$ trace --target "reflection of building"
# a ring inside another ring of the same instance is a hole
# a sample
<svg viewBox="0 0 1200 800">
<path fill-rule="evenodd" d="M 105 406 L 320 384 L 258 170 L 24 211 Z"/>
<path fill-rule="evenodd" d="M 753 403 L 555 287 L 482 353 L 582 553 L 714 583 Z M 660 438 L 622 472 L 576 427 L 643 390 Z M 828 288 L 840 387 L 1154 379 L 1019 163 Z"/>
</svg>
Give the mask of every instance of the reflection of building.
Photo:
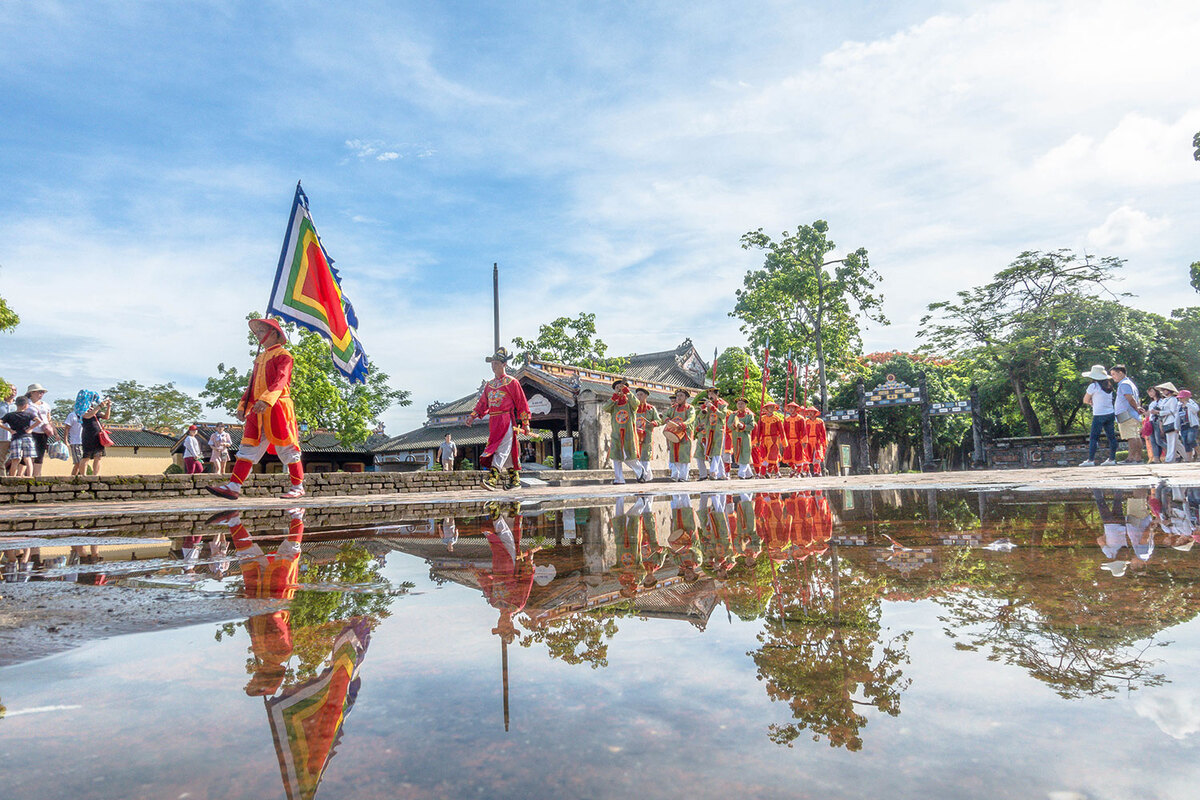
<svg viewBox="0 0 1200 800">
<path fill-rule="evenodd" d="M 548 432 L 536 454 L 539 461 L 550 455 L 561 458 L 559 437 L 568 433 L 576 434 L 574 447 L 588 453 L 589 466 L 595 468 L 607 465 L 610 421 L 608 415 L 601 412 L 602 405 L 611 394 L 611 384 L 618 374 L 546 362 L 534 361 L 512 372 L 530 401 L 533 428 Z M 433 451 L 448 432 L 459 445 L 459 456 L 464 457 L 464 448 L 477 448 L 486 442 L 487 426 L 465 427 L 465 420 L 479 395 L 475 392 L 453 402 L 429 406 L 429 418 L 423 427 L 394 438 L 377 449 L 382 459 L 413 460 L 428 463 Z M 649 401 L 662 411 L 666 409 L 672 391 L 681 387 L 693 390 L 704 386 L 709 367 L 688 339 L 672 350 L 626 357 L 620 377 L 625 377 L 633 388 L 643 387 L 650 391 Z M 659 467 L 666 466 L 666 444 L 660 433 L 655 435 L 652 462 Z M 477 464 L 477 455 L 468 455 Z"/>
</svg>

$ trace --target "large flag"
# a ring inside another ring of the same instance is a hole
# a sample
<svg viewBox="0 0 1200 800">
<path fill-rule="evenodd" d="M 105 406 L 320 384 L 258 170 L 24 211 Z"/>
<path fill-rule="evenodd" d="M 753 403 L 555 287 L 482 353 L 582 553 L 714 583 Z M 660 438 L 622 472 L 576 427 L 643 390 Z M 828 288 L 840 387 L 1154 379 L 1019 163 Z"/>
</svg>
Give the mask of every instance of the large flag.
<svg viewBox="0 0 1200 800">
<path fill-rule="evenodd" d="M 367 357 L 355 333 L 358 321 L 350 302 L 342 293 L 339 276 L 321 241 L 309 211 L 307 197 L 298 183 L 267 312 L 289 322 L 295 323 L 323 336 L 330 342 L 332 360 L 337 369 L 353 383 L 365 383 L 368 365 Z"/>
</svg>

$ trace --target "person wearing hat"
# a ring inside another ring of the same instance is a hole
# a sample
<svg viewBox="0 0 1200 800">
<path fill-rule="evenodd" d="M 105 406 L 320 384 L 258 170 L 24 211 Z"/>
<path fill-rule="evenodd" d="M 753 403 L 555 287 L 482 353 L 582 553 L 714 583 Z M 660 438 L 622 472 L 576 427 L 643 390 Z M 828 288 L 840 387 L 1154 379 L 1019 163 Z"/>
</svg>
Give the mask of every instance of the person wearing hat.
<svg viewBox="0 0 1200 800">
<path fill-rule="evenodd" d="M 777 412 L 778 404 L 769 399 L 763 406 L 759 419 L 754 431 L 754 439 L 762 448 L 763 455 L 762 470 L 762 477 L 779 474 L 779 462 L 788 443 L 782 417 Z"/>
<path fill-rule="evenodd" d="M 639 459 L 639 444 L 636 423 L 636 403 L 630 392 L 629 382 L 620 377 L 612 383 L 613 393 L 609 401 L 604 404 L 603 410 L 610 414 L 611 429 L 609 454 L 614 472 L 613 484 L 617 485 L 626 484 L 623 468 L 626 463 L 633 469 L 636 478 L 641 482 L 643 475 Z"/>
<path fill-rule="evenodd" d="M 29 400 L 28 410 L 36 416 L 38 423 L 30 432 L 35 448 L 35 456 L 33 460 L 33 477 L 41 477 L 45 454 L 50 440 L 57 438 L 50 405 L 45 402 L 44 398 L 47 392 L 46 388 L 36 382 L 27 387 L 26 396 Z"/>
<path fill-rule="evenodd" d="M 669 469 L 672 480 L 678 482 L 687 480 L 691 455 L 696 415 L 696 409 L 689 403 L 690 393 L 687 389 L 680 388 L 674 392 L 672 404 L 668 409 L 665 419 L 664 429 L 667 442 Z"/>
<path fill-rule="evenodd" d="M 736 409 L 730 413 L 728 420 L 728 428 L 733 440 L 732 453 L 733 463 L 737 465 L 737 474 L 740 479 L 748 479 L 753 477 L 751 465 L 752 432 L 756 424 L 756 414 L 749 408 L 747 398 L 739 397 L 736 402 Z"/>
<path fill-rule="evenodd" d="M 788 443 L 783 455 L 783 463 L 790 467 L 793 476 L 807 475 L 809 471 L 810 453 L 810 446 L 808 434 L 808 422 L 805 416 L 801 413 L 802 407 L 794 401 L 790 401 L 785 404 L 784 429 Z"/>
<path fill-rule="evenodd" d="M 808 422 L 807 426 L 811 475 L 818 476 L 823 474 L 828 447 L 828 435 L 825 423 L 821 416 L 820 410 L 815 407 L 807 407 L 804 411 Z"/>
<path fill-rule="evenodd" d="M 198 429 L 194 424 L 189 426 L 183 441 L 183 454 L 184 470 L 186 474 L 197 474 L 202 473 L 204 467 L 200 441 L 197 435 Z"/>
<path fill-rule="evenodd" d="M 285 346 L 287 339 L 279 322 L 270 318 L 249 319 L 249 327 L 263 348 L 255 359 L 249 383 L 238 405 L 236 418 L 245 424 L 231 479 L 225 483 L 206 487 L 209 492 L 232 500 L 239 498 L 243 484 L 254 466 L 272 449 L 288 470 L 291 487 L 281 495 L 288 499 L 303 497 L 305 493 L 303 485 L 304 475 L 297 422 L 290 394 L 293 359 Z"/>
<path fill-rule="evenodd" d="M 1081 373 L 1081 377 L 1091 379 L 1081 402 L 1091 407 L 1092 417 L 1088 459 L 1079 465 L 1087 467 L 1094 466 L 1101 430 L 1105 434 L 1109 448 L 1109 457 L 1101 466 L 1115 465 L 1118 445 L 1114 404 L 1114 393 L 1115 385 L 1103 365 L 1096 364 L 1087 372 Z"/>
<path fill-rule="evenodd" d="M 728 401 L 723 397 L 718 399 L 718 406 L 722 419 L 723 438 L 722 443 L 722 450 L 717 478 L 730 481 L 733 462 L 732 452 L 733 448 L 733 438 L 729 426 L 729 418 L 732 413 Z"/>
<path fill-rule="evenodd" d="M 506 348 L 501 347 L 484 360 L 492 366 L 493 378 L 484 383 L 480 396 L 466 423 L 470 427 L 477 418 L 489 417 L 489 435 L 487 445 L 479 460 L 480 466 L 489 469 L 483 483 L 490 492 L 520 486 L 518 433 L 528 435 L 531 414 L 525 394 L 518 380 L 507 373 L 507 364 L 511 357 Z"/>
<path fill-rule="evenodd" d="M 634 393 L 637 399 L 637 405 L 635 410 L 637 435 L 639 443 L 638 450 L 638 463 L 641 469 L 640 482 L 649 482 L 654 478 L 650 466 L 650 462 L 653 456 L 653 429 L 662 422 L 662 417 L 654 406 L 649 403 L 650 390 L 639 386 Z"/>
<path fill-rule="evenodd" d="M 1164 463 L 1173 463 L 1180 446 L 1179 426 L 1181 406 L 1177 397 L 1178 391 L 1173 383 L 1168 381 L 1156 386 L 1160 397 L 1158 407 L 1154 412 L 1157 418 L 1166 441 L 1166 451 L 1164 457 Z"/>
<path fill-rule="evenodd" d="M 1200 429 L 1200 407 L 1192 397 L 1191 391 L 1185 389 L 1178 392 L 1177 398 L 1179 405 L 1178 424 L 1183 461 L 1194 461 L 1196 456 L 1197 434 Z"/>
<path fill-rule="evenodd" d="M 721 462 L 724 440 L 724 417 L 719 405 L 719 390 L 715 387 L 709 387 L 698 412 L 696 420 L 695 447 L 694 456 L 696 460 L 700 480 L 716 479 L 720 476 Z"/>
</svg>

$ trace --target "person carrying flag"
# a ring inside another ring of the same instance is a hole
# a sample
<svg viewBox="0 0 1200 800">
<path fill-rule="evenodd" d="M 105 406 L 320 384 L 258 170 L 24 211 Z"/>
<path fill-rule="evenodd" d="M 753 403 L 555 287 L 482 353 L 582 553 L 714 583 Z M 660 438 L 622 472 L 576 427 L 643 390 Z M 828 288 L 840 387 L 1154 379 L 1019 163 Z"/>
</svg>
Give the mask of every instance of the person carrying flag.
<svg viewBox="0 0 1200 800">
<path fill-rule="evenodd" d="M 783 421 L 787 444 L 783 460 L 791 468 L 793 476 L 807 475 L 809 471 L 810 453 L 810 445 L 808 437 L 808 421 L 802 414 L 802 407 L 793 400 L 786 403 L 785 408 L 787 413 Z"/>
<path fill-rule="evenodd" d="M 728 417 L 727 428 L 733 440 L 732 450 L 733 462 L 738 465 L 738 478 L 745 479 L 753 477 L 751 468 L 752 432 L 756 423 L 756 415 L 748 406 L 747 397 L 738 397 L 736 409 Z"/>
<path fill-rule="evenodd" d="M 511 357 L 506 348 L 500 347 L 493 355 L 484 358 L 493 368 L 493 379 L 486 382 L 478 400 L 466 422 L 468 426 L 486 415 L 489 419 L 489 439 L 480 460 L 480 466 L 488 465 L 489 471 L 483 483 L 491 491 L 516 488 L 520 483 L 517 432 L 528 434 L 531 414 L 526 397 L 519 381 L 507 374 L 506 365 Z"/>
<path fill-rule="evenodd" d="M 229 499 L 239 499 L 243 484 L 254 466 L 269 452 L 274 452 L 287 468 L 292 486 L 281 496 L 290 499 L 304 497 L 304 477 L 298 427 L 290 394 L 293 360 L 285 345 L 287 338 L 278 321 L 270 318 L 249 319 L 249 328 L 258 339 L 262 348 L 255 361 L 248 386 L 238 405 L 237 419 L 245 424 L 231 479 L 227 482 L 206 487 L 212 494 Z"/>
</svg>

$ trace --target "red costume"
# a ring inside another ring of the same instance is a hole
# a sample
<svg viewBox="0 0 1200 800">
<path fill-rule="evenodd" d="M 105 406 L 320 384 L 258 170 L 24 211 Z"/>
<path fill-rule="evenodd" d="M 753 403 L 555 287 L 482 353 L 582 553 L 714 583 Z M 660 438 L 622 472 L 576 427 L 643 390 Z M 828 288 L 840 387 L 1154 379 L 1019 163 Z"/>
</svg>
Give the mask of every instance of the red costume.
<svg viewBox="0 0 1200 800">
<path fill-rule="evenodd" d="M 811 452 L 810 457 L 813 474 L 822 474 L 828 447 L 826 426 L 817 409 L 812 407 L 808 421 L 808 440 Z"/>
<path fill-rule="evenodd" d="M 517 428 L 527 428 L 531 416 L 526 397 L 520 383 L 510 375 L 501 378 L 488 380 L 470 416 L 475 419 L 487 416 L 489 420 L 489 438 L 481 460 L 481 466 L 492 465 L 494 455 L 511 456 L 513 469 L 519 469 L 519 459 L 514 455 L 517 451 Z"/>
<path fill-rule="evenodd" d="M 782 460 L 793 469 L 793 474 L 807 473 L 809 463 L 811 459 L 808 453 L 810 446 L 808 439 L 808 422 L 801 414 L 801 406 L 794 402 L 788 402 L 785 407 L 788 412 L 783 421 L 785 434 L 788 443 Z"/>
<path fill-rule="evenodd" d="M 762 447 L 762 474 L 778 474 L 778 466 L 788 442 L 783 423 L 783 419 L 776 413 L 777 404 L 768 401 L 764 406 L 757 425 L 754 430 L 755 443 Z"/>
</svg>

